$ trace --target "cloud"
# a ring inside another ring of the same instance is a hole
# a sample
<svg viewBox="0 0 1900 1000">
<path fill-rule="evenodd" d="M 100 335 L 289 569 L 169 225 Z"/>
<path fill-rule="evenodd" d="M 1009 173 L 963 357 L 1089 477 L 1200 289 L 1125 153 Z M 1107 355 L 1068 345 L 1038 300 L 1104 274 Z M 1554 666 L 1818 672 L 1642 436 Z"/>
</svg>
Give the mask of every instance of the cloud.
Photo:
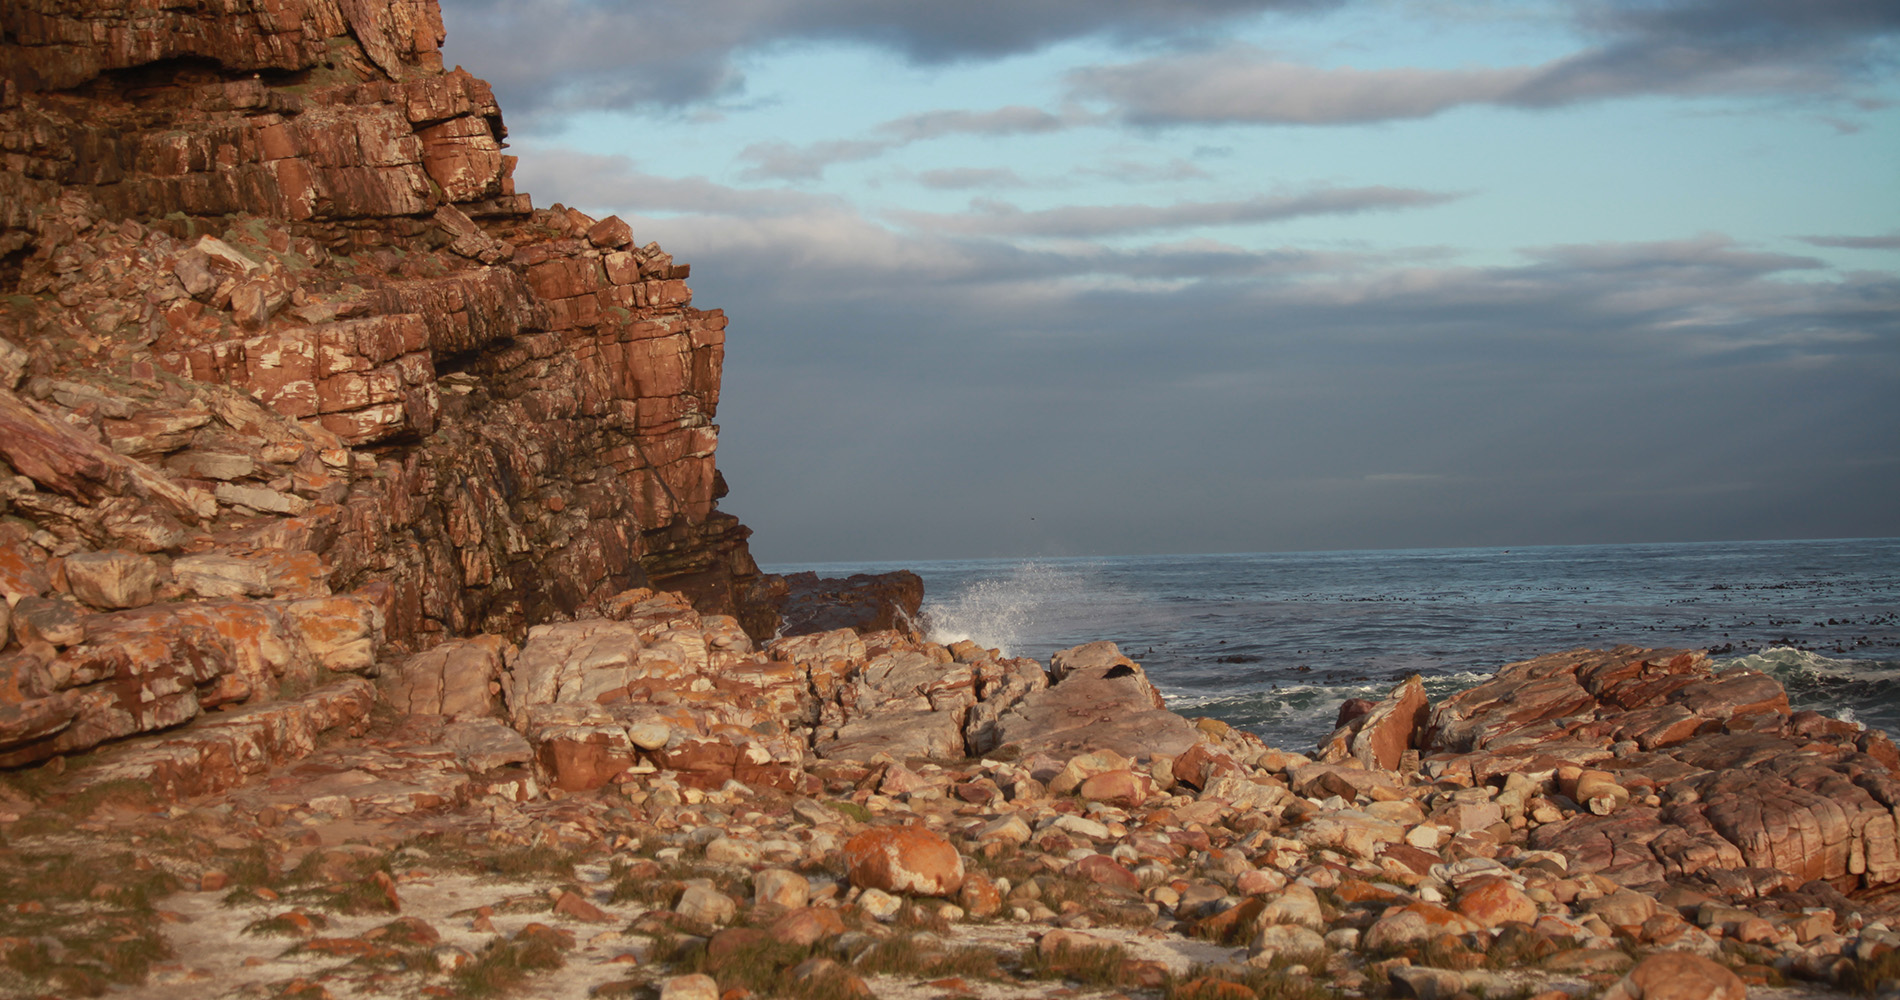
<svg viewBox="0 0 1900 1000">
<path fill-rule="evenodd" d="M 1835 272 L 1814 256 L 1778 253 L 1715 233 L 1668 241 L 1575 243 L 1528 248 L 1508 264 L 1468 267 L 1436 248 L 1384 253 L 1239 246 L 1203 239 L 1108 246 L 1079 237 L 1046 244 L 1014 233 L 898 227 L 834 198 L 652 177 L 626 158 L 579 156 L 546 147 L 521 161 L 523 188 L 598 212 L 616 211 L 694 268 L 695 305 L 729 313 L 719 461 L 734 491 L 723 504 L 756 530 L 753 550 L 763 561 L 1146 551 L 1212 551 L 1772 536 L 1861 537 L 1900 533 L 1892 447 L 1900 426 L 1900 274 Z"/>
<path fill-rule="evenodd" d="M 495 84 L 510 112 L 528 119 L 544 111 L 648 105 L 678 107 L 734 93 L 744 84 L 735 57 L 743 51 L 786 43 L 840 41 L 873 45 L 918 63 L 998 58 L 1073 39 L 1104 37 L 1147 42 L 1190 35 L 1268 10 L 1301 11 L 1336 7 L 1338 0 L 977 0 L 949 4 L 891 3 L 886 0 L 698 0 L 690 5 L 661 0 L 443 0 L 448 59 L 468 65 Z"/>
<path fill-rule="evenodd" d="M 882 140 L 831 140 L 800 146 L 782 141 L 770 141 L 751 144 L 740 151 L 739 158 L 752 164 L 741 173 L 747 179 L 807 180 L 820 178 L 827 168 L 838 163 L 868 160 L 881 155 L 893 147 L 894 143 Z"/>
<path fill-rule="evenodd" d="M 1532 71 L 1523 69 L 1455 71 L 1323 69 L 1279 60 L 1253 47 L 1230 47 L 1211 52 L 1170 54 L 1128 64 L 1081 69 L 1070 77 L 1078 98 L 1108 100 L 1130 121 L 1139 124 L 1171 124 L 1187 122 L 1237 122 L 1307 124 L 1337 124 L 1424 117 L 1460 104 L 1495 101 L 1527 81 Z"/>
<path fill-rule="evenodd" d="M 971 211 L 955 214 L 912 212 L 893 212 L 893 217 L 920 229 L 944 232 L 1039 237 L 1090 238 L 1182 228 L 1266 223 L 1313 215 L 1333 215 L 1442 204 L 1458 196 L 1420 190 L 1379 186 L 1320 190 L 1295 195 L 1263 196 L 1238 201 L 1180 202 L 1164 206 L 1134 205 L 1072 206 L 1028 211 L 1009 204 L 990 200 L 973 201 Z"/>
<path fill-rule="evenodd" d="M 1164 164 L 1145 163 L 1128 160 L 1119 160 L 1104 162 L 1099 166 L 1078 168 L 1075 172 L 1080 175 L 1104 177 L 1125 183 L 1156 183 L 1186 180 L 1210 179 L 1212 175 L 1187 159 L 1175 158 Z"/>
<path fill-rule="evenodd" d="M 1110 103 L 1124 119 L 1138 124 L 1221 123 L 1343 124 L 1428 117 L 1459 106 L 1488 105 L 1533 109 L 1644 95 L 1781 94 L 1845 100 L 1858 107 L 1854 88 L 1891 72 L 1895 66 L 1894 36 L 1900 33 L 1900 5 L 1848 0 L 1747 0 L 1738 3 L 1709 0 L 1587 0 L 1574 5 L 1576 24 L 1598 43 L 1539 65 L 1456 69 L 1319 67 L 1291 61 L 1256 47 L 1240 45 L 1163 54 L 1127 63 L 1084 68 L 1070 75 L 1073 97 Z"/>
<path fill-rule="evenodd" d="M 518 147 L 522 155 L 515 177 L 523 190 L 574 205 L 612 206 L 612 211 L 775 216 L 840 204 L 838 199 L 791 190 L 742 188 L 719 184 L 702 177 L 678 178 L 655 175 L 639 170 L 630 156 L 587 153 L 567 148 L 529 143 Z"/>
<path fill-rule="evenodd" d="M 696 263 L 698 299 L 732 315 L 720 461 L 763 560 L 1150 551 L 1220 551 L 1785 535 L 1887 535 L 1900 528 L 1893 512 L 1868 498 L 1900 482 L 1893 468 L 1864 462 L 1890 452 L 1900 416 L 1887 402 L 1900 388 L 1900 280 L 1889 274 L 1817 280 L 1804 258 L 1768 254 L 1713 236 L 1677 242 L 1545 247 L 1506 267 L 1459 267 L 1277 250 L 1028 251 L 1005 240 L 894 233 L 856 217 L 662 221 L 661 240 Z M 1708 483 L 1741 484 L 1712 497 Z"/>
<path fill-rule="evenodd" d="M 742 173 L 748 179 L 810 180 L 819 178 L 827 167 L 838 163 L 868 160 L 913 143 L 958 134 L 994 136 L 1046 133 L 1069 128 L 1094 117 L 1085 113 L 1062 116 L 1027 106 L 1010 106 L 990 111 L 938 110 L 906 116 L 877 125 L 868 139 L 822 141 L 801 146 L 777 140 L 752 144 L 740 152 L 740 159 L 753 164 Z"/>
<path fill-rule="evenodd" d="M 964 190 L 976 188 L 1020 187 L 1028 183 L 1011 168 L 946 168 L 919 172 L 916 176 L 919 183 L 926 187 L 939 190 Z"/>
<path fill-rule="evenodd" d="M 1886 249 L 1900 249 L 1900 232 L 1883 236 L 1824 235 L 1799 237 L 1802 241 L 1815 246 L 1835 248 L 1879 250 Z"/>
</svg>

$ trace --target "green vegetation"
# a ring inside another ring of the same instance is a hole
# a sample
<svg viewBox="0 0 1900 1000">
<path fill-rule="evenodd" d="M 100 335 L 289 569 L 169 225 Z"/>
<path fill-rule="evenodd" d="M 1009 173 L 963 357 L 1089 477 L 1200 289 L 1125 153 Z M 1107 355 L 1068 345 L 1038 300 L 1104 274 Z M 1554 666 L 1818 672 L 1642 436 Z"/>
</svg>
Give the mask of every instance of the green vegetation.
<svg viewBox="0 0 1900 1000">
<path fill-rule="evenodd" d="M 572 937 L 542 924 L 530 924 L 517 933 L 512 940 L 495 939 L 472 962 L 452 974 L 452 980 L 461 995 L 471 997 L 492 996 L 518 989 L 533 973 L 560 968 L 565 964 L 565 953 L 573 948 Z"/>
<path fill-rule="evenodd" d="M 126 851 L 92 859 L 64 853 L 0 849 L 0 898 L 9 902 L 0 912 L 0 962 L 0 994 L 48 986 L 78 996 L 99 996 L 114 986 L 142 982 L 152 964 L 170 954 L 160 930 L 154 902 L 179 888 L 175 876 Z"/>
</svg>

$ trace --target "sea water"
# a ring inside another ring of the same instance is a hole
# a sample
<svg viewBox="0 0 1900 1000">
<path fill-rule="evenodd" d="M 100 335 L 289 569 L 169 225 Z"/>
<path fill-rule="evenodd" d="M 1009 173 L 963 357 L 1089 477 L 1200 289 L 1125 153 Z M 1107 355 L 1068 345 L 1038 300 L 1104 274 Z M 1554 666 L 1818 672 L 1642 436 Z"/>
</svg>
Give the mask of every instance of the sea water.
<svg viewBox="0 0 1900 1000">
<path fill-rule="evenodd" d="M 826 576 L 909 568 L 925 579 L 928 629 L 936 642 L 966 639 L 1046 662 L 1052 651 L 1105 638 L 1141 663 L 1175 711 L 1214 717 L 1258 733 L 1274 746 L 1307 751 L 1330 732 L 1341 702 L 1352 697 L 1378 697 L 1412 673 L 1422 674 L 1434 700 L 1487 678 L 1500 665 L 1550 652 L 1621 645 L 1710 650 L 1719 666 L 1737 664 L 1770 672 L 1786 686 L 1792 704 L 1900 733 L 1900 539 L 1840 540 L 937 561 L 774 566 L 773 571 L 814 570 Z"/>
</svg>

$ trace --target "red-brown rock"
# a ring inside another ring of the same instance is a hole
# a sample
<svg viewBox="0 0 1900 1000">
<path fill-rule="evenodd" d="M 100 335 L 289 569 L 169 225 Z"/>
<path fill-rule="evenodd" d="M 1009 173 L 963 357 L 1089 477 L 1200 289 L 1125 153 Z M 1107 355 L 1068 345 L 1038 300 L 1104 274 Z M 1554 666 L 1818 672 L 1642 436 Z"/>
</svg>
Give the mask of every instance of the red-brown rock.
<svg viewBox="0 0 1900 1000">
<path fill-rule="evenodd" d="M 955 847 L 941 835 L 920 826 L 876 828 L 857 835 L 846 843 L 844 851 L 852 884 L 864 888 L 876 888 L 884 891 L 929 896 L 954 896 L 962 886 L 965 876 L 963 862 Z"/>
<path fill-rule="evenodd" d="M 1538 909 L 1534 901 L 1506 880 L 1498 878 L 1477 880 L 1459 893 L 1453 908 L 1460 914 L 1473 920 L 1485 928 L 1494 928 L 1510 922 L 1534 923 L 1538 916 Z"/>
<path fill-rule="evenodd" d="M 1745 1000 L 1748 994 L 1746 986 L 1735 973 L 1707 958 L 1683 952 L 1661 952 L 1644 959 L 1603 994 L 1604 1000 Z"/>
</svg>

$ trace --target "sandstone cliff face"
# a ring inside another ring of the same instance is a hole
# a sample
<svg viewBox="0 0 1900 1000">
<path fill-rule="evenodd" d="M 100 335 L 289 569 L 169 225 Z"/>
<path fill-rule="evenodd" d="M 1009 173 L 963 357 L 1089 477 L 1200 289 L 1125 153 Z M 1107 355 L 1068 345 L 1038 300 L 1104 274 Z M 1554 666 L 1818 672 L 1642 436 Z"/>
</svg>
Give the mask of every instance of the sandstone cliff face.
<svg viewBox="0 0 1900 1000">
<path fill-rule="evenodd" d="M 725 315 L 692 307 L 686 268 L 617 219 L 533 208 L 513 187 L 500 113 L 486 83 L 440 64 L 441 18 L 435 0 L 230 0 L 150 6 L 119 0 L 15 0 L 0 9 L 0 490 L 0 592 L 4 592 L 0 766 L 177 723 L 215 704 L 266 698 L 275 687 L 372 669 L 375 660 L 474 632 L 513 636 L 649 582 L 676 591 L 764 636 L 778 624 L 737 520 L 715 509 L 725 487 L 713 465 Z"/>
</svg>

